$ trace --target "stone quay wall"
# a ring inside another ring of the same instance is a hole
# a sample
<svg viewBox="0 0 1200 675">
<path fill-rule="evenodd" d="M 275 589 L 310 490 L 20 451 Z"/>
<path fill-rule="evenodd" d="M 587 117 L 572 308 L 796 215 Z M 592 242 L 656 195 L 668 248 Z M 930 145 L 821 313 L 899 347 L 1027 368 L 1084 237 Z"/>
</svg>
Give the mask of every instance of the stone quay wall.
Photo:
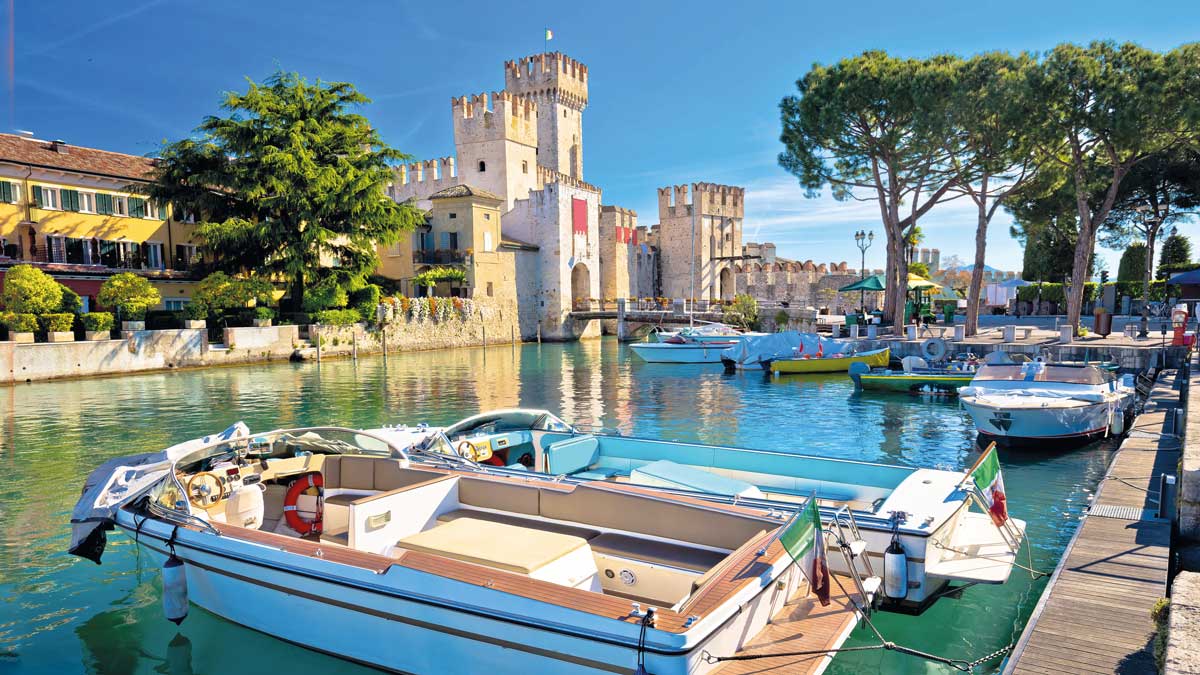
<svg viewBox="0 0 1200 675">
<path fill-rule="evenodd" d="M 322 358 L 367 354 L 382 353 L 385 339 L 388 352 L 458 348 L 520 342 L 522 340 L 516 306 L 495 306 L 476 302 L 476 306 L 469 317 L 463 317 L 457 311 L 444 320 L 435 320 L 427 317 L 419 321 L 406 317 L 387 322 L 382 330 L 376 328 L 368 329 L 364 323 L 351 326 L 309 326 L 309 336 L 313 346 L 320 340 Z"/>
</svg>

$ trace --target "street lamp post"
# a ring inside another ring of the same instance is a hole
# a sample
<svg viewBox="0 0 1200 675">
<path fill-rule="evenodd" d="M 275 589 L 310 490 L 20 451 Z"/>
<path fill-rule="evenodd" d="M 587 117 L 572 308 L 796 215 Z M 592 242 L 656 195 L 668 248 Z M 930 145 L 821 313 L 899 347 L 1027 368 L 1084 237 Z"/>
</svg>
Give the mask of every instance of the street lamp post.
<svg viewBox="0 0 1200 675">
<path fill-rule="evenodd" d="M 1152 268 L 1154 252 L 1154 237 L 1151 236 L 1163 222 L 1167 209 L 1165 205 L 1159 206 L 1157 210 L 1147 205 L 1142 205 L 1135 208 L 1143 218 L 1142 228 L 1148 244 L 1146 253 L 1147 259 L 1145 263 L 1147 268 Z M 1143 289 L 1142 315 L 1137 338 L 1148 338 L 1149 318 L 1149 308 L 1147 300 L 1149 296 L 1148 289 Z"/>
<path fill-rule="evenodd" d="M 860 275 L 860 279 L 865 279 L 865 252 L 872 245 L 874 237 L 873 231 L 867 232 L 860 230 L 855 233 L 854 238 L 861 254 Z M 860 307 L 865 317 L 865 290 L 860 288 Z"/>
</svg>

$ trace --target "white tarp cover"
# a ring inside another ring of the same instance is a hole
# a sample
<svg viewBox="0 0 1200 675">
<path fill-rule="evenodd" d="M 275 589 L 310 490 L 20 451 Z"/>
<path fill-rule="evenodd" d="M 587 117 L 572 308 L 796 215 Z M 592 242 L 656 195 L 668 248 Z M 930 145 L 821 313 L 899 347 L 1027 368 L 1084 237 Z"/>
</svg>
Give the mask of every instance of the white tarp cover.
<svg viewBox="0 0 1200 675">
<path fill-rule="evenodd" d="M 759 369 L 764 362 L 777 358 L 789 358 L 806 354 L 816 356 L 819 344 L 825 356 L 831 356 L 837 353 L 848 353 L 855 347 L 854 343 L 820 336 L 814 333 L 801 333 L 797 331 L 785 331 L 783 332 L 745 338 L 738 344 L 728 348 L 722 352 L 722 358 L 732 360 L 740 369 Z"/>
<path fill-rule="evenodd" d="M 118 508 L 141 495 L 169 472 L 173 463 L 188 453 L 219 441 L 248 436 L 250 431 L 244 423 L 238 422 L 219 434 L 187 441 L 160 451 L 110 459 L 92 472 L 85 481 L 82 494 L 72 513 L 72 536 L 69 552 L 99 563 L 106 544 L 106 531 L 113 529 L 114 515 Z"/>
</svg>

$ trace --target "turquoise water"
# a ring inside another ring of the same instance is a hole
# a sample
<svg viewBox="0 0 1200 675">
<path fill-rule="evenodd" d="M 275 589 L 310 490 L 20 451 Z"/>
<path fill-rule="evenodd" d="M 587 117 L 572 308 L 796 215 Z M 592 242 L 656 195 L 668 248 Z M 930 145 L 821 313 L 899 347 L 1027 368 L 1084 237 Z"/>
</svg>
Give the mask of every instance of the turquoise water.
<svg viewBox="0 0 1200 675">
<path fill-rule="evenodd" d="M 371 672 L 237 626 L 195 607 L 180 629 L 162 619 L 157 568 L 140 559 L 130 540 L 114 533 L 102 567 L 66 554 L 69 514 L 86 473 L 106 458 L 160 448 L 244 421 L 253 429 L 323 424 L 366 426 L 405 422 L 447 423 L 481 410 L 512 406 L 545 407 L 579 423 L 596 423 L 645 436 L 776 449 L 902 465 L 961 469 L 978 457 L 969 418 L 955 403 L 900 395 L 857 395 L 846 376 L 794 376 L 772 381 L 759 375 L 722 375 L 718 366 L 644 365 L 611 338 L 564 345 L 530 345 L 432 352 L 359 360 L 170 372 L 118 378 L 30 384 L 0 390 L 0 619 L 0 671 L 20 673 L 164 673 L 176 675 L 286 668 L 291 673 Z M 1017 636 L 1045 583 L 1016 570 L 1008 585 L 968 588 L 959 600 L 943 600 L 919 618 L 878 612 L 874 620 L 887 639 L 936 654 L 971 659 L 1006 645 Z M 1060 454 L 1002 454 L 1012 514 L 1028 521 L 1036 568 L 1052 570 L 1106 464 L 1111 450 L 1104 444 Z M 937 673 L 940 667 L 892 653 L 869 652 L 836 657 L 830 672 Z M 860 627 L 849 644 L 872 644 L 870 632 Z"/>
</svg>

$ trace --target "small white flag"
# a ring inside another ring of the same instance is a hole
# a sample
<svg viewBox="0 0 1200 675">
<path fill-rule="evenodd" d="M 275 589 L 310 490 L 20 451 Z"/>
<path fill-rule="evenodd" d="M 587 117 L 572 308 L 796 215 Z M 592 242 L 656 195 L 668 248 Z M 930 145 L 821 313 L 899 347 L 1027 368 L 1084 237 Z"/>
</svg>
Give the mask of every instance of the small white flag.
<svg viewBox="0 0 1200 675">
<path fill-rule="evenodd" d="M 553 39 L 553 33 L 551 29 L 547 28 L 545 30 L 545 40 L 548 41 Z"/>
</svg>

